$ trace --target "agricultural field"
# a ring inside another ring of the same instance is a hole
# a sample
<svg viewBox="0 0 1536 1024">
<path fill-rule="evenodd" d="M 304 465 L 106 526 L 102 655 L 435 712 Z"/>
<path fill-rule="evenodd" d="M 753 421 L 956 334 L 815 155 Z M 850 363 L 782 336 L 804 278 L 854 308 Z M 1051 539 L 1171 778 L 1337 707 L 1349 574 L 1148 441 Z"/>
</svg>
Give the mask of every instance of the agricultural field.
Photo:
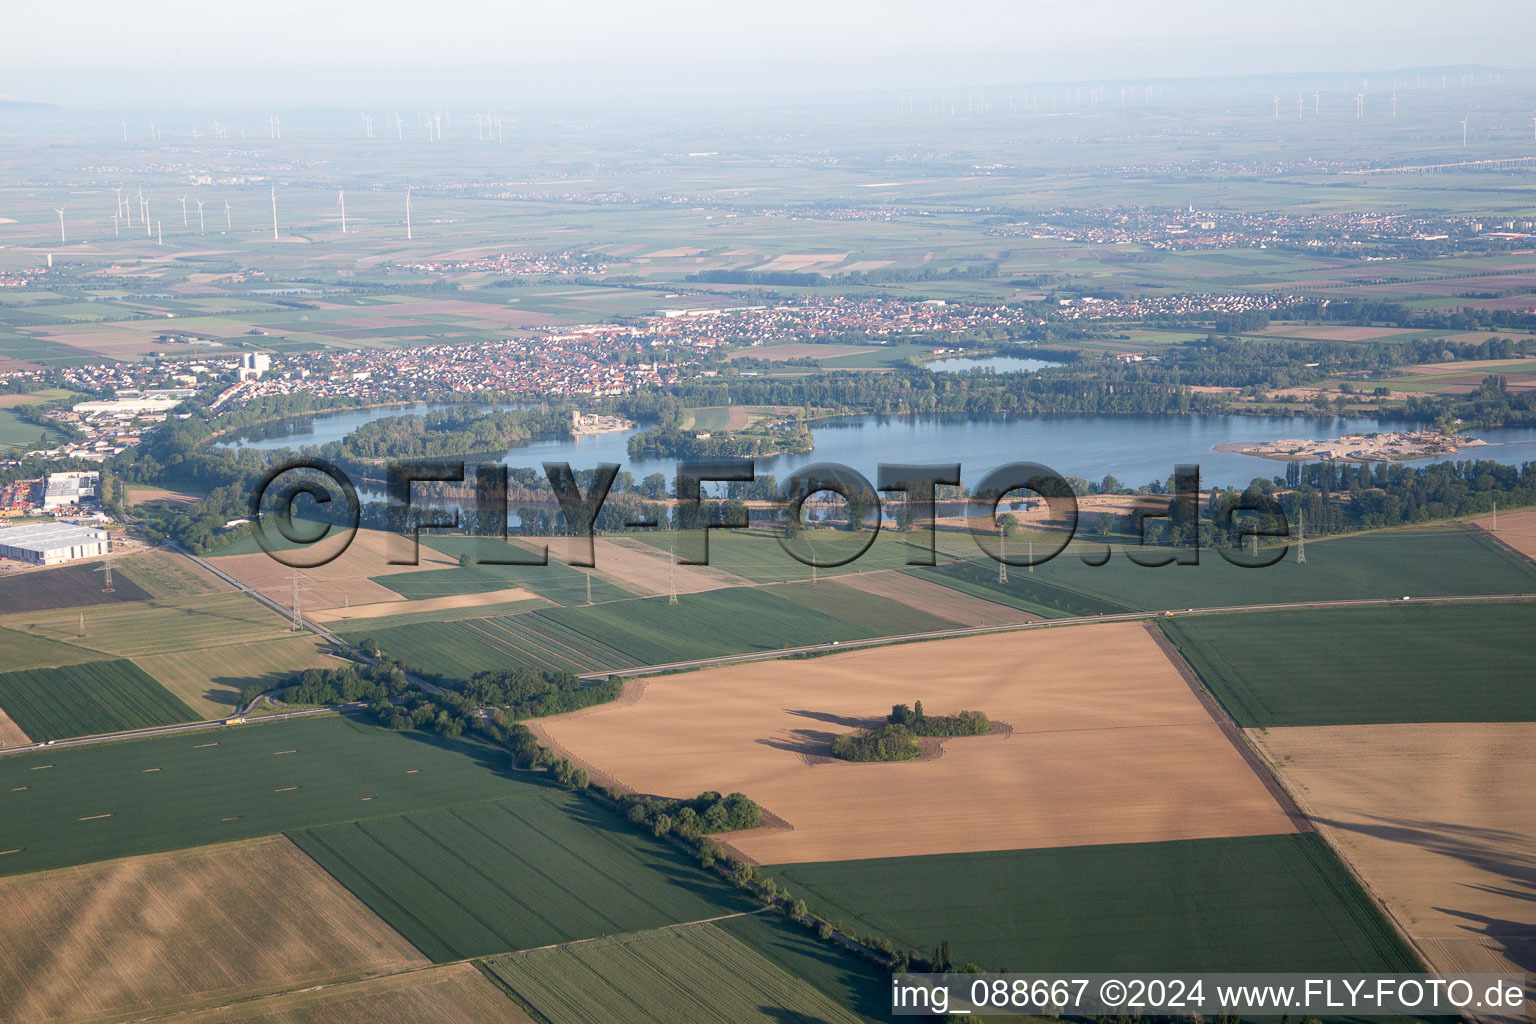
<svg viewBox="0 0 1536 1024">
<path fill-rule="evenodd" d="M 401 594 L 369 579 L 384 574 L 402 574 L 457 567 L 457 556 L 447 557 L 422 544 L 417 566 L 394 566 L 388 562 L 397 555 L 400 538 L 374 530 L 358 530 L 350 545 L 341 550 L 341 539 L 328 538 L 314 546 L 315 558 L 341 553 L 323 565 L 298 571 L 301 605 L 308 609 L 325 609 L 401 600 Z M 248 534 L 232 541 L 210 559 L 212 564 L 282 606 L 291 607 L 294 571 L 267 555 Z"/>
<path fill-rule="evenodd" d="M 430 536 L 423 534 L 421 549 L 424 564 L 429 552 L 436 552 L 436 561 L 446 561 L 452 568 L 376 575 L 373 580 L 409 601 L 467 594 L 487 593 L 513 588 L 521 588 L 555 603 L 565 605 L 586 603 L 588 573 L 564 563 L 552 556 L 546 565 L 500 565 L 478 564 L 460 567 L 457 561 L 462 554 L 473 558 L 532 559 L 537 556 L 528 548 L 518 545 L 504 545 L 491 539 L 449 536 Z M 592 601 L 608 601 L 634 596 L 631 592 L 598 577 L 591 580 Z"/>
<path fill-rule="evenodd" d="M 89 608 L 84 611 L 74 608 L 0 616 L 0 624 L 11 629 L 116 656 L 139 657 L 183 651 L 208 651 L 227 646 L 279 639 L 289 634 L 289 624 L 274 612 L 241 593 L 235 592 L 205 596 L 118 603 Z"/>
<path fill-rule="evenodd" d="M 890 1021 L 889 973 L 862 957 L 822 942 L 802 926 L 793 924 L 776 914 L 756 914 L 730 917 L 714 922 L 713 927 L 729 934 L 793 976 L 809 983 L 833 999 L 836 1003 L 853 1011 L 866 1021 Z"/>
<path fill-rule="evenodd" d="M 593 574 L 609 580 L 625 590 L 641 596 L 656 596 L 670 593 L 690 594 L 736 586 L 747 585 L 750 581 L 715 567 L 678 564 L 663 550 L 631 537 L 605 537 L 594 539 Z M 561 556 L 552 542 L 552 558 Z"/>
<path fill-rule="evenodd" d="M 330 985 L 240 1002 L 167 1018 L 172 1024 L 352 1024 L 361 1020 L 373 1024 L 533 1024 L 532 1020 L 473 964 L 453 964 L 427 969 L 419 969 L 362 981 Z"/>
<path fill-rule="evenodd" d="M 639 598 L 580 607 L 546 608 L 524 614 L 459 619 L 446 623 L 415 623 L 379 629 L 366 624 L 342 623 L 343 635 L 353 642 L 369 637 L 403 662 L 462 677 L 515 662 L 577 673 L 673 663 L 708 657 L 886 635 L 949 629 L 953 623 L 903 603 L 853 589 L 823 584 L 798 583 L 771 587 L 740 587 L 684 596 L 673 606 L 665 597 Z"/>
<path fill-rule="evenodd" d="M 1536 561 L 1536 508 L 1498 515 L 1496 523 L 1491 516 L 1472 520 L 1473 524 L 1487 532 L 1496 541 L 1528 559 Z"/>
<path fill-rule="evenodd" d="M 927 950 L 943 940 L 951 940 L 956 963 L 974 961 L 988 970 L 1073 971 L 1416 971 L 1422 968 L 1367 895 L 1317 834 L 1299 834 L 899 858 L 845 863 L 788 865 L 769 872 L 821 914 L 891 938 L 899 947 Z"/>
<path fill-rule="evenodd" d="M 214 1005 L 236 998 L 357 979 L 425 964 L 420 954 L 280 835 L 241 843 L 97 863 L 0 879 L 0 1019 L 70 1021 L 134 1018 Z"/>
<path fill-rule="evenodd" d="M 1118 550 L 1103 567 L 1085 565 L 1076 553 L 1103 550 L 1102 543 L 1071 548 L 1033 572 L 1010 569 L 1008 583 L 998 584 L 996 563 L 985 558 L 907 571 L 940 584 L 952 580 L 964 591 L 1059 615 L 1091 615 L 1101 611 L 1152 610 L 1349 599 L 1502 594 L 1536 592 L 1536 565 L 1520 559 L 1479 530 L 1452 525 L 1436 529 L 1386 531 L 1308 541 L 1306 564 L 1296 564 L 1294 548 L 1284 560 L 1265 568 L 1244 568 L 1230 564 L 1215 551 L 1202 550 L 1199 565 L 1138 566 Z"/>
<path fill-rule="evenodd" d="M 751 663 L 631 682 L 621 701 L 531 723 L 535 730 L 594 774 L 639 792 L 681 797 L 708 788 L 745 791 L 783 822 L 723 837 L 733 849 L 761 863 L 846 860 L 954 852 L 1278 833 L 1293 828 L 1289 817 L 1142 624 L 1109 623 L 874 648 L 794 663 Z M 941 756 L 893 763 L 850 763 L 828 757 L 833 737 L 882 718 L 893 705 L 919 700 L 935 715 L 980 709 L 997 723 L 991 735 L 945 739 Z M 987 821 L 987 827 L 957 829 L 955 821 Z"/>
<path fill-rule="evenodd" d="M 1536 917 L 1527 894 L 1536 830 L 1526 805 L 1536 777 L 1536 723 L 1443 723 L 1281 728 L 1251 731 L 1253 740 L 1308 813 L 1439 971 L 1536 973 Z"/>
<path fill-rule="evenodd" d="M 0 456 L 15 458 L 27 452 L 46 449 L 64 440 L 64 436 L 57 430 L 22 420 L 13 409 L 0 408 Z"/>
<path fill-rule="evenodd" d="M 305 632 L 272 639 L 220 647 L 212 657 L 207 650 L 190 650 L 136 657 L 134 662 L 195 712 L 198 717 L 210 719 L 229 716 L 238 706 L 240 691 L 251 684 L 260 684 L 269 689 L 278 686 L 285 678 L 309 668 L 338 668 L 351 663 L 326 652 L 330 647 L 311 633 Z"/>
<path fill-rule="evenodd" d="M 812 568 L 795 559 L 782 548 L 776 530 L 755 527 L 751 529 L 710 530 L 708 544 L 708 568 L 739 576 L 755 583 L 778 583 L 812 579 Z M 905 568 L 909 560 L 926 554 L 926 550 L 894 531 L 882 531 L 864 554 L 845 565 L 815 569 L 817 578 L 886 569 Z M 841 530 L 809 529 L 802 535 L 821 560 L 832 561 L 854 553 L 868 536 L 855 536 Z M 641 532 L 628 539 L 650 545 L 664 553 L 674 546 L 679 558 L 684 556 L 686 542 L 673 533 Z M 966 537 L 973 554 L 975 545 Z"/>
<path fill-rule="evenodd" d="M 4 665 L 7 670 L 19 671 L 26 669 L 55 667 L 89 661 L 104 660 L 107 655 L 15 629 L 0 628 L 0 650 L 4 656 Z"/>
<path fill-rule="evenodd" d="M 225 593 L 232 589 L 230 585 L 186 557 L 168 550 L 151 548 L 114 559 L 114 578 L 125 577 L 146 591 L 153 599 L 169 599 Z"/>
<path fill-rule="evenodd" d="M 104 660 L 47 668 L 0 673 L 0 708 L 32 739 L 41 741 L 172 724 L 196 719 L 199 715 L 129 660 Z"/>
<path fill-rule="evenodd" d="M 841 587 L 888 599 L 946 620 L 957 626 L 988 626 L 1029 621 L 1041 618 L 1010 605 L 969 594 L 956 587 L 937 584 L 905 573 L 890 571 L 840 575 L 829 582 L 824 590 L 834 593 Z"/>
<path fill-rule="evenodd" d="M 30 737 L 6 715 L 4 708 L 0 706 L 0 748 L 15 746 L 22 746 L 32 742 Z"/>
<path fill-rule="evenodd" d="M 713 924 L 699 924 L 613 937 L 500 956 L 489 961 L 485 967 L 547 1019 L 581 1021 L 587 1024 L 668 1024 L 679 1019 L 702 1024 L 774 1024 L 789 1019 L 841 1024 L 859 1024 L 860 1018 L 802 980 L 792 976 Z"/>
<path fill-rule="evenodd" d="M 394 733 L 338 715 L 200 731 L 182 735 L 46 750 L 0 758 L 0 813 L 9 852 L 0 857 L 0 876 L 263 836 L 319 826 L 518 795 L 525 787 L 508 774 L 506 753 L 465 741 L 449 741 L 422 734 Z"/>
<path fill-rule="evenodd" d="M 679 849 L 637 834 L 625 822 L 574 795 L 530 782 L 513 798 L 348 823 L 290 834 L 295 843 L 433 960 L 442 962 L 704 919 L 746 908 L 748 899 L 689 863 Z"/>
<path fill-rule="evenodd" d="M 149 599 L 150 595 L 130 580 L 115 580 L 113 593 L 103 593 L 103 562 L 97 561 L 23 572 L 0 579 L 0 617 L 23 613 L 136 602 Z"/>
<path fill-rule="evenodd" d="M 1513 602 L 1492 604 L 1393 605 L 1174 618 L 1160 623 L 1166 634 L 1239 725 L 1247 727 L 1310 726 L 1405 722 L 1536 721 L 1536 694 L 1528 683 L 1536 674 L 1536 649 L 1530 641 L 1536 625 L 1536 603 Z"/>
</svg>

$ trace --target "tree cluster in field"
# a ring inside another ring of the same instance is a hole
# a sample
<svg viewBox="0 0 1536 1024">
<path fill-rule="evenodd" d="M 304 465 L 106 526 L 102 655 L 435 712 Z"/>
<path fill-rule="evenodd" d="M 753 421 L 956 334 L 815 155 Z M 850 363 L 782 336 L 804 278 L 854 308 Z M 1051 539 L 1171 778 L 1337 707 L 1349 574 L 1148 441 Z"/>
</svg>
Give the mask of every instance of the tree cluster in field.
<svg viewBox="0 0 1536 1024">
<path fill-rule="evenodd" d="M 369 666 L 346 666 L 330 669 L 310 668 L 286 679 L 281 697 L 285 703 L 307 705 L 332 705 L 362 701 L 388 701 L 408 692 L 412 685 L 403 669 L 392 661 Z M 242 701 L 248 702 L 264 691 L 259 684 L 242 690 Z"/>
<path fill-rule="evenodd" d="M 978 711 L 963 711 L 953 715 L 928 716 L 919 700 L 912 708 L 902 704 L 895 705 L 886 722 L 877 728 L 837 736 L 832 743 L 832 755 L 843 760 L 858 762 L 883 762 L 915 759 L 920 756 L 919 737 L 948 737 L 986 734 L 992 725 L 986 714 Z"/>
<path fill-rule="evenodd" d="M 395 730 L 430 729 L 453 739 L 471 728 L 500 743 L 519 719 L 537 718 L 577 710 L 616 699 L 622 684 L 617 678 L 589 684 L 565 672 L 547 672 L 521 666 L 510 670 L 479 672 L 466 681 L 437 676 L 432 679 L 443 688 L 441 692 L 407 691 L 393 701 L 378 700 L 370 707 L 378 723 Z"/>
<path fill-rule="evenodd" d="M 735 831 L 758 827 L 761 823 L 760 805 L 739 791 L 723 797 L 719 792 L 707 791 L 690 800 L 671 799 L 629 794 L 617 799 L 630 823 L 647 827 L 659 838 L 674 833 L 685 838 L 695 838 L 706 834 Z"/>
</svg>

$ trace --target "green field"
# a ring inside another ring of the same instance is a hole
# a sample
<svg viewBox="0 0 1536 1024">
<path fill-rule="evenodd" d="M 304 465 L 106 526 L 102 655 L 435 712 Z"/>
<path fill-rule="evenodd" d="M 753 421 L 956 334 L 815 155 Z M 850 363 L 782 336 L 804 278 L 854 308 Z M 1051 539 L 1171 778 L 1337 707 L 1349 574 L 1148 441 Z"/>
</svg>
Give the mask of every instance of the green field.
<svg viewBox="0 0 1536 1024">
<path fill-rule="evenodd" d="M 824 642 L 945 629 L 954 624 L 892 600 L 842 587 L 801 583 L 769 587 L 738 587 L 681 596 L 675 606 L 662 597 L 616 601 L 585 607 L 548 608 L 524 614 L 403 625 L 377 629 L 362 623 L 341 634 L 354 642 L 369 636 L 402 662 L 459 677 L 512 664 L 525 664 L 577 673 L 671 663 L 721 655 L 780 649 Z"/>
<path fill-rule="evenodd" d="M 586 602 L 588 574 L 564 563 L 552 556 L 547 565 L 482 565 L 394 574 L 377 577 L 373 580 L 410 600 L 479 593 L 518 587 L 560 604 L 581 604 Z M 504 544 L 489 538 L 423 535 L 422 544 L 453 557 L 468 554 L 472 557 L 497 558 L 529 558 L 533 555 L 527 548 Z M 608 601 L 634 596 L 602 578 L 594 576 L 590 580 L 593 601 Z"/>
<path fill-rule="evenodd" d="M 943 940 L 952 941 L 955 962 L 975 961 L 988 970 L 1049 971 L 1416 971 L 1422 969 L 1365 893 L 1318 835 L 1306 834 L 1062 848 L 789 865 L 770 871 L 808 901 L 813 911 L 889 937 L 901 946 L 927 951 Z"/>
<path fill-rule="evenodd" d="M 496 957 L 483 966 L 547 1019 L 581 1021 L 585 1024 L 669 1024 L 678 1020 L 706 1024 L 779 1024 L 785 1020 L 853 1024 L 862 1020 L 810 984 L 792 976 L 714 924 L 703 924 L 660 930 Z"/>
<path fill-rule="evenodd" d="M 329 824 L 517 795 L 525 787 L 508 775 L 505 753 L 465 741 L 442 740 L 420 733 L 395 733 L 339 716 L 207 730 L 143 740 L 61 748 L 0 758 L 0 822 L 4 822 L 4 849 L 17 851 L 0 856 L 0 874 L 12 874 L 253 837 Z"/>
<path fill-rule="evenodd" d="M 758 583 L 769 583 L 811 579 L 812 569 L 794 558 L 781 547 L 775 530 L 755 527 L 749 530 L 709 530 L 708 565 Z M 909 560 L 924 554 L 907 538 L 920 536 L 915 534 L 905 535 L 892 530 L 882 530 L 866 552 L 846 565 L 816 569 L 818 578 L 847 573 L 906 567 Z M 816 528 L 805 532 L 804 537 L 821 560 L 833 561 L 852 553 L 867 540 L 867 535 L 854 535 L 842 530 Z M 674 534 L 638 531 L 633 538 L 666 552 L 673 544 L 679 557 L 685 556 L 685 543 Z M 977 552 L 967 537 L 971 555 Z"/>
<path fill-rule="evenodd" d="M 870 961 L 821 941 L 803 926 L 788 922 L 778 914 L 735 916 L 718 922 L 713 926 L 728 933 L 788 973 L 813 985 L 840 1005 L 851 1009 L 866 1021 L 892 1020 L 888 972 Z"/>
<path fill-rule="evenodd" d="M 0 652 L 3 656 L 3 667 L 10 671 L 54 667 L 104 659 L 104 654 L 12 629 L 0 628 Z"/>
<path fill-rule="evenodd" d="M 65 438 L 58 430 L 23 421 L 12 409 L 0 409 L 0 454 L 15 456 L 27 451 L 50 447 Z"/>
<path fill-rule="evenodd" d="M 1285 611 L 1172 619 L 1160 623 L 1170 639 L 1240 726 L 1256 727 L 1428 722 L 1536 721 L 1536 644 L 1536 603 L 1417 605 Z"/>
<path fill-rule="evenodd" d="M 280 638 L 289 635 L 288 624 L 277 614 L 243 593 L 234 592 L 168 600 L 126 602 L 92 607 L 81 609 L 60 609 L 7 616 L 4 623 L 10 628 L 80 647 L 126 657 L 134 657 L 192 650 L 211 650 L 221 646 Z"/>
<path fill-rule="evenodd" d="M 1084 564 L 1074 547 L 1032 572 L 1010 567 L 1008 583 L 998 585 L 996 563 L 984 558 L 912 571 L 914 575 L 988 598 L 997 593 L 1018 602 L 1036 602 L 1059 614 L 1090 615 L 1102 611 L 1154 610 L 1347 599 L 1499 594 L 1536 592 L 1536 565 L 1503 549 L 1477 529 L 1449 526 L 1440 529 L 1380 532 L 1308 542 L 1306 564 L 1296 564 L 1294 549 L 1283 562 L 1264 568 L 1242 568 L 1228 563 L 1217 551 L 1201 550 L 1199 565 L 1170 565 L 1154 568 L 1135 565 L 1118 548 L 1107 564 L 1097 567 Z"/>
<path fill-rule="evenodd" d="M 440 962 L 705 919 L 749 907 L 749 901 L 719 880 L 690 864 L 679 849 L 640 835 L 620 819 L 573 794 L 531 782 L 514 798 L 290 833 L 291 839 L 424 953 Z"/>
<path fill-rule="evenodd" d="M 124 659 L 0 673 L 0 708 L 34 740 L 42 741 L 193 721 L 201 717 L 134 664 Z"/>
</svg>

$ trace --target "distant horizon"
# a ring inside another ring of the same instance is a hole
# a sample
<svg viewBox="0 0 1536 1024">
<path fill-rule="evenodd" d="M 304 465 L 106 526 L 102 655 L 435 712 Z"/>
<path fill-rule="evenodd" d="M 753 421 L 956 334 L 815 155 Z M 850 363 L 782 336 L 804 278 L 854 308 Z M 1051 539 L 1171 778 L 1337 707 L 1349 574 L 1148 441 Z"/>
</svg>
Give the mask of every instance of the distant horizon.
<svg viewBox="0 0 1536 1024">
<path fill-rule="evenodd" d="M 1160 4 L 1110 0 L 1087 13 L 1064 0 L 984 0 L 946 11 L 914 0 L 875 3 L 784 0 L 769 12 L 676 0 L 644 6 L 596 0 L 576 17 L 540 6 L 499 4 L 488 0 L 443 0 L 427 6 L 404 0 L 379 0 L 361 17 L 335 5 L 279 0 L 253 7 L 175 0 L 147 0 L 127 12 L 106 0 L 80 0 L 74 4 L 27 6 L 7 13 L 12 50 L 0 72 L 0 98 L 74 106 L 273 106 L 386 103 L 503 102 L 532 98 L 793 96 L 821 92 L 993 88 L 1032 83 L 1160 81 L 1358 73 L 1347 69 L 1467 67 L 1527 71 L 1534 67 L 1524 31 L 1533 22 L 1528 7 L 1513 0 L 1466 0 L 1452 9 L 1433 0 L 1400 0 L 1392 5 L 1300 0 L 1279 12 L 1202 0 L 1165 0 Z"/>
<path fill-rule="evenodd" d="M 447 106 L 470 111 L 491 106 L 587 110 L 597 106 L 629 107 L 678 102 L 693 107 L 770 105 L 818 99 L 824 103 L 845 104 L 910 95 L 915 99 L 987 91 L 994 104 L 1010 90 L 1055 88 L 1141 86 L 1229 88 L 1234 95 L 1244 95 L 1247 86 L 1259 93 L 1283 84 L 1337 92 L 1340 79 L 1374 78 L 1370 92 L 1391 92 L 1394 76 L 1461 74 L 1497 75 L 1504 86 L 1536 84 L 1536 62 L 1526 65 L 1495 65 L 1486 63 L 1279 70 L 1220 75 L 1107 76 L 1001 81 L 956 81 L 951 84 L 879 84 L 745 90 L 701 95 L 692 91 L 534 91 L 498 98 L 479 92 L 454 96 L 424 94 L 426 98 L 391 95 L 311 95 L 264 103 L 253 98 L 223 100 L 207 99 L 191 104 L 132 98 L 49 98 L 45 96 L 0 93 L 0 106 L 35 107 L 82 112 L 129 112 L 142 110 L 266 112 L 270 110 L 350 111 L 358 105 L 405 110 Z M 1395 84 L 1402 92 L 1419 86 L 1404 78 Z M 1494 84 L 1479 80 L 1466 86 L 1475 89 Z M 1439 90 L 1439 83 L 1424 82 L 1421 88 Z M 1461 83 L 1450 81 L 1446 90 L 1462 88 Z"/>
</svg>

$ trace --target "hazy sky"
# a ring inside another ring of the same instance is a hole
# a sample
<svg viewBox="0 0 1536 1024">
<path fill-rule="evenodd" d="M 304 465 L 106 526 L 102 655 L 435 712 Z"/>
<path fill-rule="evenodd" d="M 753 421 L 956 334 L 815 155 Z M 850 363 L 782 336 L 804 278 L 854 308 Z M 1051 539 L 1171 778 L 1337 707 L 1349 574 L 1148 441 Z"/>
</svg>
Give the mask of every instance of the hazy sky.
<svg viewBox="0 0 1536 1024">
<path fill-rule="evenodd" d="M 68 103 L 249 103 L 260 108 L 277 102 L 495 100 L 541 95 L 793 92 L 822 89 L 986 86 L 1021 82 L 1245 74 L 1286 71 L 1375 70 L 1454 63 L 1531 66 L 1536 7 L 1530 0 L 1290 0 L 1261 4 L 1248 0 L 1104 0 L 1098 3 L 1061 0 L 782 0 L 774 3 L 689 0 L 595 0 L 566 4 L 471 0 L 376 0 L 343 4 L 324 0 L 5 0 L 0 97 Z"/>
</svg>

